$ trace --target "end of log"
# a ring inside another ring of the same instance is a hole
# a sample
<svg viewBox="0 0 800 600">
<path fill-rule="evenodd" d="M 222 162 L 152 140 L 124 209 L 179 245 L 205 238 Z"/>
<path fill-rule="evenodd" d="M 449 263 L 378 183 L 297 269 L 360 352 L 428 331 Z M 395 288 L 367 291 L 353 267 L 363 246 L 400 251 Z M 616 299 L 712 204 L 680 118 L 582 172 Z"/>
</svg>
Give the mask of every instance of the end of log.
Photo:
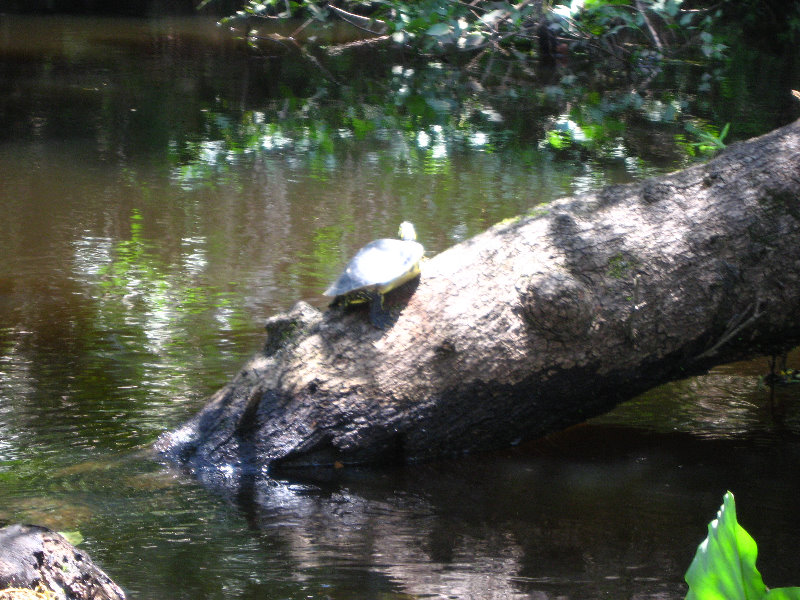
<svg viewBox="0 0 800 600">
<path fill-rule="evenodd" d="M 86 553 L 76 548 L 61 535 L 45 527 L 31 525 L 15 524 L 0 529 L 0 589 L 11 588 L 36 589 L 40 584 L 60 597 L 76 600 L 125 600 L 125 595 L 121 588 L 93 562 Z"/>
</svg>

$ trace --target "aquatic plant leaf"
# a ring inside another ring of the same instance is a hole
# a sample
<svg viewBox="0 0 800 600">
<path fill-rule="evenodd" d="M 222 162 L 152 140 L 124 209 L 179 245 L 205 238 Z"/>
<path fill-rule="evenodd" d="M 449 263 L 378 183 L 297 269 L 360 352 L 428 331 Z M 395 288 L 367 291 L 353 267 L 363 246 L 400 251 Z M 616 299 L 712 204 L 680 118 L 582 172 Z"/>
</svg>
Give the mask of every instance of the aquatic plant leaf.
<svg viewBox="0 0 800 600">
<path fill-rule="evenodd" d="M 68 542 L 74 546 L 77 546 L 83 542 L 84 538 L 80 531 L 75 530 L 73 531 L 62 531 L 58 532 L 61 536 L 65 538 Z"/>
<path fill-rule="evenodd" d="M 784 588 L 775 588 L 770 590 L 765 597 L 765 600 L 800 600 L 800 587 L 786 587 Z"/>
<path fill-rule="evenodd" d="M 734 497 L 731 492 L 727 492 L 717 516 L 708 526 L 708 536 L 699 546 L 695 556 L 684 577 L 690 588 L 685 600 L 753 600 L 765 598 L 767 590 L 760 574 L 756 568 L 757 546 L 755 540 L 737 523 Z"/>
</svg>

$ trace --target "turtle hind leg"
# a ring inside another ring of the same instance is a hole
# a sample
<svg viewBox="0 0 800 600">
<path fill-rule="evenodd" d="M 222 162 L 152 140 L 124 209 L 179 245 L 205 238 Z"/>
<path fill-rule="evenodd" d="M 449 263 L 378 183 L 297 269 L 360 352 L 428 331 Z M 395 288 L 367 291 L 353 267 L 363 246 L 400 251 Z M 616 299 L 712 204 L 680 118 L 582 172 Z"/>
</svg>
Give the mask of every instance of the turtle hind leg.
<svg viewBox="0 0 800 600">
<path fill-rule="evenodd" d="M 383 301 L 383 295 L 376 291 L 377 292 L 370 293 L 370 320 L 373 326 L 382 330 L 388 329 L 395 321 L 389 310 L 385 308 Z"/>
</svg>

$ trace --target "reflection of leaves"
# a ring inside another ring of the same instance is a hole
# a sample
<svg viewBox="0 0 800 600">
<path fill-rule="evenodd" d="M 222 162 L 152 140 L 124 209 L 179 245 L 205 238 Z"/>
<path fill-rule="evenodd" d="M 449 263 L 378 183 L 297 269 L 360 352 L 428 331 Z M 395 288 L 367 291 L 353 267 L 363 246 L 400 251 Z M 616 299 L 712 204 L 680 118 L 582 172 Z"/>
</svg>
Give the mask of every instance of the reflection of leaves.
<svg viewBox="0 0 800 600">
<path fill-rule="evenodd" d="M 353 131 L 355 135 L 358 139 L 362 139 L 366 137 L 367 134 L 375 130 L 375 123 L 372 121 L 355 117 L 354 116 L 351 120 Z"/>
<path fill-rule="evenodd" d="M 207 261 L 202 238 L 192 239 L 190 244 L 186 245 L 182 263 L 167 262 L 156 252 L 157 246 L 145 233 L 143 217 L 140 211 L 133 209 L 130 219 L 130 238 L 116 242 L 108 250 L 108 258 L 91 279 L 102 289 L 100 317 L 105 322 L 104 329 L 125 330 L 127 339 L 135 339 L 155 354 L 180 345 L 189 325 L 186 321 L 205 314 L 223 315 L 228 328 L 242 323 L 241 307 L 237 307 L 234 292 L 208 284 L 198 285 L 196 280 L 202 276 Z M 134 302 L 138 309 L 132 314 L 127 308 Z"/>
<path fill-rule="evenodd" d="M 348 257 L 341 254 L 344 249 L 342 243 L 343 237 L 343 230 L 341 226 L 318 227 L 309 240 L 310 248 L 299 255 L 300 260 L 290 267 L 290 275 L 294 280 L 305 283 L 312 280 L 312 287 L 317 288 L 321 291 L 330 281 Z"/>
<path fill-rule="evenodd" d="M 571 145 L 573 139 L 567 131 L 552 130 L 548 132 L 547 137 L 548 142 L 554 149 L 559 150 L 563 149 Z"/>
<path fill-rule="evenodd" d="M 13 482 L 23 480 L 30 474 L 24 470 L 28 465 L 26 462 L 19 459 L 15 459 L 13 460 L 6 460 L 0 461 L 0 482 Z"/>
<path fill-rule="evenodd" d="M 613 158 L 640 157 L 643 140 L 632 140 L 631 124 L 641 131 L 641 122 L 668 124 L 670 131 L 679 128 L 689 117 L 689 99 L 699 83 L 684 70 L 682 79 L 663 91 L 654 86 L 646 93 L 632 92 L 629 78 L 604 73 L 600 82 L 589 72 L 565 72 L 560 81 L 549 86 L 531 85 L 530 73 L 483 59 L 465 69 L 428 59 L 400 64 L 384 63 L 374 77 L 352 77 L 352 58 L 328 57 L 325 67 L 348 86 L 336 85 L 313 71 L 304 86 L 279 83 L 272 100 L 239 114 L 222 107 L 201 112 L 203 136 L 175 141 L 170 150 L 172 180 L 186 190 L 229 182 L 235 175 L 237 161 L 249 164 L 258 156 L 277 152 L 289 157 L 319 181 L 326 181 L 340 165 L 342 157 L 363 142 L 378 144 L 383 159 L 396 162 L 407 160 L 410 146 L 423 150 L 435 159 L 436 172 L 441 172 L 462 144 L 488 152 L 516 146 L 519 140 L 534 140 L 534 148 L 563 152 L 572 149 L 584 157 Z M 721 146 L 725 131 L 714 140 L 680 139 L 678 132 L 665 131 L 664 140 L 673 140 L 672 148 L 662 148 L 679 162 Z M 425 22 L 424 29 L 444 34 L 445 30 L 462 32 L 463 23 L 457 27 L 442 14 L 437 22 Z M 423 143 L 433 127 L 442 127 L 435 153 L 431 154 L 432 145 Z M 555 131 L 554 122 L 563 118 L 576 123 L 575 131 Z M 404 138 L 403 145 L 384 142 Z"/>
</svg>

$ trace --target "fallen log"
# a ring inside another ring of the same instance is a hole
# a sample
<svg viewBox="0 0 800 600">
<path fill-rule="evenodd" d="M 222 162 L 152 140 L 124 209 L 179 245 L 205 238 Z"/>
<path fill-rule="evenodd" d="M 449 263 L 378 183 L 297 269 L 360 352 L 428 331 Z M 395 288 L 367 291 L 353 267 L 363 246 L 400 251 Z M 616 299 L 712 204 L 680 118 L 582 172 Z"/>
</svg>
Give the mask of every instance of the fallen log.
<svg viewBox="0 0 800 600">
<path fill-rule="evenodd" d="M 125 600 L 125 593 L 85 553 L 77 549 L 59 534 L 45 527 L 17 524 L 0 528 L 0 590 L 15 591 L 42 589 L 46 590 L 40 597 L 62 598 L 68 600 Z M 18 592 L 15 597 L 23 597 Z"/>
<path fill-rule="evenodd" d="M 244 472 L 266 472 L 281 468 L 422 460 L 499 447 L 534 438 L 595 416 L 657 384 L 704 372 L 716 364 L 793 347 L 800 342 L 800 121 L 761 137 L 733 145 L 707 164 L 629 185 L 619 185 L 535 207 L 529 214 L 499 225 L 426 261 L 417 287 L 405 286 L 386 297 L 399 319 L 385 332 L 372 327 L 363 311 L 320 313 L 305 303 L 267 321 L 267 340 L 262 350 L 186 424 L 160 438 L 155 446 L 167 457 L 198 469 L 225 467 Z"/>
</svg>

